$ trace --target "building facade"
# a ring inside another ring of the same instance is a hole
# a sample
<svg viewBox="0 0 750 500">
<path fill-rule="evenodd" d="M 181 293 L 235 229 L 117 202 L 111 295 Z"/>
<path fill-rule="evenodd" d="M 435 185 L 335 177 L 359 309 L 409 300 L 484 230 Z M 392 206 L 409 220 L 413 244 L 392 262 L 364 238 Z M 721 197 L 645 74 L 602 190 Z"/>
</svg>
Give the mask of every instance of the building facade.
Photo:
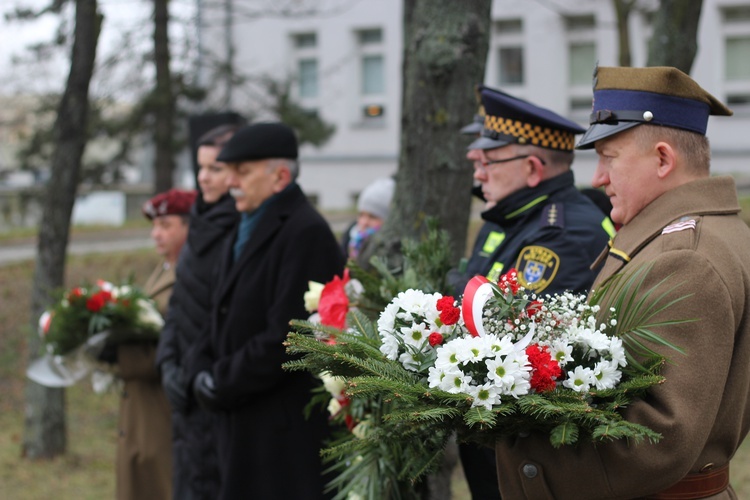
<svg viewBox="0 0 750 500">
<path fill-rule="evenodd" d="M 351 208 L 358 193 L 375 178 L 390 175 L 397 171 L 400 133 L 402 54 L 402 0 L 322 0 L 305 15 L 269 15 L 268 11 L 245 17 L 236 12 L 230 31 L 234 55 L 232 64 L 242 72 L 294 81 L 292 88 L 294 99 L 337 127 L 335 135 L 322 147 L 304 146 L 301 152 L 302 172 L 299 184 L 326 210 Z M 549 108 L 587 126 L 591 103 L 592 72 L 596 62 L 603 66 L 617 65 L 619 49 L 616 18 L 612 1 L 594 0 L 494 0 L 492 6 L 491 37 L 484 83 Z M 750 129 L 750 0 L 704 0 L 698 35 L 699 50 L 691 73 L 697 82 L 735 111 L 734 117 L 715 117 L 710 120 L 708 134 L 713 149 L 713 172 L 750 176 L 750 146 L 743 133 Z M 645 0 L 638 3 L 629 20 L 632 66 L 645 66 L 649 41 L 653 34 L 652 21 L 659 0 Z M 578 185 L 589 185 L 596 162 L 595 153 L 579 152 L 574 168 Z M 220 54 L 226 41 L 218 24 L 201 30 L 207 49 Z M 257 96 L 235 90 L 229 106 L 236 110 L 252 109 Z M 470 121 L 476 109 L 466 109 L 466 120 Z"/>
</svg>

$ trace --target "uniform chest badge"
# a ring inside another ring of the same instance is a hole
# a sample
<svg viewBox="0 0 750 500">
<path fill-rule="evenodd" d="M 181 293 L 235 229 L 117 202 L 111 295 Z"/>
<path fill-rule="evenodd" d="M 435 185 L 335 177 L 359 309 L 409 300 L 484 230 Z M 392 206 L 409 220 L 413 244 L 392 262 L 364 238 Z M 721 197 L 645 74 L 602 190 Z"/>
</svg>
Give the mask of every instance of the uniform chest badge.
<svg viewBox="0 0 750 500">
<path fill-rule="evenodd" d="M 519 283 L 528 290 L 537 293 L 541 292 L 548 287 L 555 277 L 560 265 L 560 258 L 556 253 L 547 248 L 540 246 L 527 246 L 520 251 L 515 267 L 518 272 L 518 277 Z"/>
</svg>

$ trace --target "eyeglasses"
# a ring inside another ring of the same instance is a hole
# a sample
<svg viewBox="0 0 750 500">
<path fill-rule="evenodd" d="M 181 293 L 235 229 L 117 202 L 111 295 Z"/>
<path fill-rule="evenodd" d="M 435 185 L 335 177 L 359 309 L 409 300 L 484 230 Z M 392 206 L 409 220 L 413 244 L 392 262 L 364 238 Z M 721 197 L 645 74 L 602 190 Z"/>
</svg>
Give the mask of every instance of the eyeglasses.
<svg viewBox="0 0 750 500">
<path fill-rule="evenodd" d="M 530 155 L 521 155 L 509 158 L 500 159 L 494 160 L 482 161 L 476 160 L 474 163 L 475 167 L 480 169 L 486 172 L 490 165 L 499 164 L 505 163 L 517 160 L 526 158 L 531 156 L 535 156 L 542 164 L 542 165 L 546 165 L 546 162 L 541 158 L 535 155 Z"/>
</svg>

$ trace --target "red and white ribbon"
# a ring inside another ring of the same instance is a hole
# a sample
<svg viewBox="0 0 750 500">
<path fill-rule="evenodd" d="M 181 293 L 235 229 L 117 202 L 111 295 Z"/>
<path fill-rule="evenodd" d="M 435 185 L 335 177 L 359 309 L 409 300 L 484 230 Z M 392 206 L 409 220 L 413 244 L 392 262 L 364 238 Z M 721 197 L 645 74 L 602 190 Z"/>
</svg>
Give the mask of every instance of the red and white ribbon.
<svg viewBox="0 0 750 500">
<path fill-rule="evenodd" d="M 466 284 L 461 308 L 462 312 L 462 316 L 466 327 L 473 336 L 485 336 L 485 332 L 482 319 L 484 305 L 493 294 L 493 284 L 486 278 L 482 276 L 475 276 Z"/>
</svg>

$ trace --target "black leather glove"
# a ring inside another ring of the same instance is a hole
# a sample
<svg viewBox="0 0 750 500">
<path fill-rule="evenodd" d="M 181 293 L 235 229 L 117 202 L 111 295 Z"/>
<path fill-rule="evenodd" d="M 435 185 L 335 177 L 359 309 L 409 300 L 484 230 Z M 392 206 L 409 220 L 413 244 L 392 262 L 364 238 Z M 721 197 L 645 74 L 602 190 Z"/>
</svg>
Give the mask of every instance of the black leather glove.
<svg viewBox="0 0 750 500">
<path fill-rule="evenodd" d="M 213 377 L 209 371 L 202 371 L 198 373 L 193 382 L 193 393 L 200 406 L 209 411 L 216 412 L 224 409 L 220 404 L 217 397 L 215 389 Z"/>
<path fill-rule="evenodd" d="M 173 359 L 167 359 L 160 365 L 162 386 L 173 410 L 184 413 L 187 409 L 187 386 L 183 379 L 183 373 L 182 368 L 177 365 Z"/>
</svg>

